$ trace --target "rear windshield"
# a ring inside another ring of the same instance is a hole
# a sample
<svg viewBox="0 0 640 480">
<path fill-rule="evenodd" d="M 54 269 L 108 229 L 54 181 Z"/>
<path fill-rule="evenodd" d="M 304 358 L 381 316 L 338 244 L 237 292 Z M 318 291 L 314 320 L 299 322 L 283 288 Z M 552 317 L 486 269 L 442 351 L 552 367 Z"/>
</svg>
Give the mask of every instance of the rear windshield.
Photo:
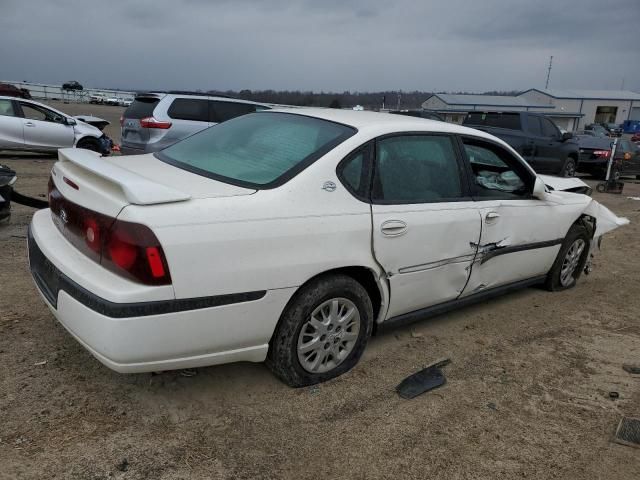
<svg viewBox="0 0 640 480">
<path fill-rule="evenodd" d="M 465 119 L 463 125 L 471 125 L 493 127 L 517 130 L 521 130 L 520 113 L 481 112 L 470 112 Z"/>
<path fill-rule="evenodd" d="M 201 175 L 238 185 L 253 188 L 273 188 L 287 181 L 337 145 L 357 132 L 354 128 L 328 121 L 296 114 L 268 112 L 262 112 L 241 116 L 205 130 L 183 140 L 156 154 L 157 158 L 173 165 Z"/>
<path fill-rule="evenodd" d="M 133 119 L 139 119 L 151 116 L 153 116 L 153 110 L 160 100 L 160 99 L 153 97 L 137 97 L 132 103 L 126 110 L 124 114 L 124 118 Z"/>
</svg>

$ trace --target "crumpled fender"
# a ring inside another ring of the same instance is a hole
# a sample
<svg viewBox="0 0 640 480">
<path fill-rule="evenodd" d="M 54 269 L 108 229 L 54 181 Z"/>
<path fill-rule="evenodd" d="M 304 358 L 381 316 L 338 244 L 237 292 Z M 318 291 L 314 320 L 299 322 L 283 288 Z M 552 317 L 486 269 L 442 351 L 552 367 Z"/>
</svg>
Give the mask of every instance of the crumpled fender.
<svg viewBox="0 0 640 480">
<path fill-rule="evenodd" d="M 606 207 L 593 199 L 586 208 L 583 213 L 591 216 L 596 219 L 596 230 L 594 236 L 595 239 L 619 227 L 629 224 L 630 222 L 626 217 L 619 217 Z"/>
</svg>

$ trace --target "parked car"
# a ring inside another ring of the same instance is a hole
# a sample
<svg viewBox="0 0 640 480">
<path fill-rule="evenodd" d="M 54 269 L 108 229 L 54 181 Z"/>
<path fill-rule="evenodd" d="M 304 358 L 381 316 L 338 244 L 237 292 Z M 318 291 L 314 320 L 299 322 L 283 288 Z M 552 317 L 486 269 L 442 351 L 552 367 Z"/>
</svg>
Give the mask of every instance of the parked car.
<svg viewBox="0 0 640 480">
<path fill-rule="evenodd" d="M 62 90 L 69 91 L 79 91 L 83 90 L 83 86 L 78 82 L 76 81 L 69 81 L 62 84 Z"/>
<path fill-rule="evenodd" d="M 579 137 L 586 136 L 592 137 L 609 138 L 606 132 L 605 132 L 598 130 L 578 130 L 573 133 L 573 136 L 577 138 Z"/>
<path fill-rule="evenodd" d="M 121 154 L 139 154 L 158 151 L 184 138 L 204 129 L 235 117 L 271 107 L 253 102 L 222 97 L 197 94 L 168 92 L 170 93 L 147 93 L 137 95 L 134 100 L 121 117 Z"/>
<path fill-rule="evenodd" d="M 9 97 L 0 97 L 0 150 L 21 150 L 39 152 L 53 152 L 60 148 L 75 147 L 91 150 L 105 154 L 111 153 L 112 141 L 97 128 L 74 118 L 62 112 L 32 100 L 21 99 Z"/>
<path fill-rule="evenodd" d="M 123 106 L 127 107 L 131 105 L 133 103 L 134 99 L 129 97 L 125 98 L 120 99 L 120 105 Z"/>
<path fill-rule="evenodd" d="M 443 117 L 436 112 L 431 111 L 422 109 L 417 110 L 392 110 L 388 113 L 397 114 L 411 116 L 415 117 L 428 119 L 430 120 L 445 121 Z"/>
<path fill-rule="evenodd" d="M 346 372 L 357 363 L 372 331 L 413 321 L 539 282 L 551 290 L 573 288 L 602 234 L 627 222 L 585 195 L 561 191 L 584 183 L 575 178 L 539 177 L 511 147 L 494 136 L 460 126 L 397 115 L 334 109 L 284 109 L 247 114 L 201 132 L 156 153 L 135 157 L 110 157 L 99 161 L 89 152 L 61 149 L 50 179 L 50 209 L 35 212 L 28 235 L 30 269 L 40 292 L 56 318 L 101 362 L 119 372 L 157 371 L 240 361 L 263 361 L 290 386 L 302 386 L 324 381 Z"/>
<path fill-rule="evenodd" d="M 510 145 L 533 167 L 536 172 L 565 176 L 574 176 L 579 155 L 577 142 L 573 141 L 571 133 L 562 134 L 554 123 L 543 115 L 526 112 L 468 112 L 463 125 L 482 130 L 499 137 Z"/>
<path fill-rule="evenodd" d="M 584 130 L 596 132 L 596 136 L 609 136 L 609 131 L 600 124 L 587 124 L 589 125 L 585 125 Z"/>
<path fill-rule="evenodd" d="M 110 97 L 107 97 L 105 101 L 105 104 L 113 106 L 119 106 L 121 101 L 122 100 L 118 97 L 114 96 Z"/>
<path fill-rule="evenodd" d="M 601 125 L 605 128 L 611 137 L 618 137 L 622 136 L 623 132 L 623 128 L 619 125 L 615 123 L 602 123 Z"/>
<path fill-rule="evenodd" d="M 590 174 L 600 179 L 605 179 L 609 162 L 613 149 L 613 141 L 609 138 L 604 138 L 584 137 L 579 140 L 580 148 L 580 159 L 578 165 L 578 172 Z M 610 178 L 618 178 L 624 176 L 635 176 L 640 180 L 640 146 L 626 139 L 618 139 L 610 174 Z"/>
<path fill-rule="evenodd" d="M 19 88 L 11 84 L 4 83 L 0 83 L 0 96 L 6 96 L 13 97 L 30 99 L 31 95 L 29 91 L 25 88 Z"/>
<path fill-rule="evenodd" d="M 102 104 L 106 103 L 106 99 L 107 99 L 106 95 L 103 93 L 95 93 L 90 95 L 89 99 L 89 103 L 94 104 Z"/>
</svg>

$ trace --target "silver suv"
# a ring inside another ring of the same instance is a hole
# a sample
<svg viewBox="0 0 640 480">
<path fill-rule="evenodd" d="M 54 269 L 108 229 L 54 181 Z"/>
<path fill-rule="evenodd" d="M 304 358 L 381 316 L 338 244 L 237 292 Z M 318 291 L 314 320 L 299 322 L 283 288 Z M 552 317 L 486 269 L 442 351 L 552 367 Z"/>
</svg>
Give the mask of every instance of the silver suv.
<svg viewBox="0 0 640 480">
<path fill-rule="evenodd" d="M 252 102 L 216 96 L 179 92 L 157 93 L 138 94 L 132 103 L 126 110 L 121 118 L 121 153 L 125 155 L 140 154 L 159 151 L 184 138 L 223 121 L 249 113 L 270 108 L 269 106 Z"/>
</svg>

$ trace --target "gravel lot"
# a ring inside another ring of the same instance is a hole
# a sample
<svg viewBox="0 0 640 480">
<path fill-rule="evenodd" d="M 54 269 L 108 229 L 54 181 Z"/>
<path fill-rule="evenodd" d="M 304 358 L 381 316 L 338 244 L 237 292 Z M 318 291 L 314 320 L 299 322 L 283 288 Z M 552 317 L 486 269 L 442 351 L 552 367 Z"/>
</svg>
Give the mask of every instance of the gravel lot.
<svg viewBox="0 0 640 480">
<path fill-rule="evenodd" d="M 239 364 L 201 369 L 190 379 L 177 373 L 120 375 L 100 365 L 58 325 L 36 292 L 28 272 L 24 237 L 33 210 L 16 205 L 11 221 L 0 226 L 0 478 L 129 479 L 379 478 L 596 479 L 600 478 L 637 479 L 640 468 L 640 450 L 612 443 L 612 437 L 621 415 L 640 416 L 640 377 L 622 371 L 622 363 L 640 363 L 640 202 L 626 197 L 640 195 L 640 184 L 627 183 L 624 196 L 593 194 L 618 214 L 631 218 L 632 224 L 606 237 L 593 274 L 581 279 L 576 289 L 560 293 L 528 289 L 373 338 L 360 364 L 352 372 L 318 387 L 293 390 L 278 382 L 263 365 Z M 443 387 L 410 401 L 399 399 L 393 388 L 407 375 L 443 356 L 453 361 L 444 369 L 449 382 Z M 52 157 L 34 155 L 0 156 L 0 161 L 19 172 L 18 191 L 34 196 L 44 195 Z M 114 122 L 108 133 L 118 141 L 120 107 L 55 105 L 68 113 L 91 113 Z M 620 392 L 618 401 L 608 398 L 611 391 Z"/>
</svg>

